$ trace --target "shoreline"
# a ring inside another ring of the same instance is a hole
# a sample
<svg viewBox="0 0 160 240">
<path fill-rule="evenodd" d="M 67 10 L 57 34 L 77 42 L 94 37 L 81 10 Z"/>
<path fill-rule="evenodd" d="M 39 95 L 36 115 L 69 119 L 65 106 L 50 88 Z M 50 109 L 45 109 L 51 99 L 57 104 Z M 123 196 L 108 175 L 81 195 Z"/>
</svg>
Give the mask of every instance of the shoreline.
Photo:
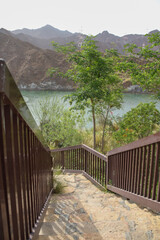
<svg viewBox="0 0 160 240">
<path fill-rule="evenodd" d="M 74 92 L 77 90 L 73 89 L 33 89 L 25 88 L 27 89 L 21 88 L 18 89 L 21 91 L 25 91 L 32 92 L 36 91 L 39 92 L 44 91 L 48 92 L 46 91 L 59 92 Z M 142 95 L 144 94 L 155 95 L 154 93 L 146 91 L 138 92 L 140 91 L 131 91 L 124 89 L 122 92 L 122 93 L 127 94 L 142 94 Z"/>
</svg>

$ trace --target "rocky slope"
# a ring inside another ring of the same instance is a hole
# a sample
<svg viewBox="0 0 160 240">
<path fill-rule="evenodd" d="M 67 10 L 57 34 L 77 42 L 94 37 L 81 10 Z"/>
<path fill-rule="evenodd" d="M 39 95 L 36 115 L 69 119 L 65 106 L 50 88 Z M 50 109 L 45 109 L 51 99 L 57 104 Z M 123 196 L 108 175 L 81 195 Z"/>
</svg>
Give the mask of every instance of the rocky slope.
<svg viewBox="0 0 160 240">
<path fill-rule="evenodd" d="M 63 90 L 68 89 L 68 90 L 73 88 L 73 83 L 67 81 L 67 80 L 56 77 L 48 77 L 46 73 L 49 67 L 58 67 L 62 69 L 67 69 L 68 65 L 60 54 L 50 50 L 44 50 L 34 46 L 26 42 L 24 42 L 14 37 L 7 32 L 1 31 L 0 34 L 0 58 L 2 58 L 6 61 L 7 65 L 15 80 L 18 85 L 21 89 L 46 89 Z"/>
</svg>

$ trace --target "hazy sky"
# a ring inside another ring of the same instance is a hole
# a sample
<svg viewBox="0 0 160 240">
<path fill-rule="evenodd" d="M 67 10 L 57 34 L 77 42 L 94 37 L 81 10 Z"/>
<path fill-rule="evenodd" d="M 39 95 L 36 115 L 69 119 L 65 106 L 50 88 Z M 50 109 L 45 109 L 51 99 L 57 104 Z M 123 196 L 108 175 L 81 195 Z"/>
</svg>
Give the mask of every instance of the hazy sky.
<svg viewBox="0 0 160 240">
<path fill-rule="evenodd" d="M 107 29 L 111 33 L 120 36 L 131 33 L 144 34 L 155 29 L 160 29 L 160 0 L 76 0 L 29 0 L 25 1 L 21 0 L 3 0 L 0 4 L 1 11 L 0 12 L 0 28 L 5 28 L 9 30 L 12 30 L 20 28 L 28 28 L 33 29 L 41 27 L 47 24 L 51 25 L 62 30 L 67 30 L 73 32 L 81 32 L 94 35 Z"/>
</svg>

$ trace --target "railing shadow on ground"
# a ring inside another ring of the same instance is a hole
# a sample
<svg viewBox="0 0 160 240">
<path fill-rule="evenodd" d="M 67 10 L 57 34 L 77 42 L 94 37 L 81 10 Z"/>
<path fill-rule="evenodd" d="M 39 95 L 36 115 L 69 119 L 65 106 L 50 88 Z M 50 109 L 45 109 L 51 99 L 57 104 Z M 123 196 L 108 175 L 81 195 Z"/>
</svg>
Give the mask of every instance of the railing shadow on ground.
<svg viewBox="0 0 160 240">
<path fill-rule="evenodd" d="M 158 133 L 147 137 L 111 151 L 105 156 L 90 148 L 85 145 L 81 145 L 52 150 L 51 151 L 54 158 L 54 168 L 58 167 L 62 167 L 65 171 L 70 172 L 81 172 L 90 180 L 98 186 L 109 190 L 134 201 L 136 203 L 149 208 L 156 212 L 160 212 L 160 133 Z"/>
<path fill-rule="evenodd" d="M 0 240 L 20 240 L 29 239 L 34 227 L 35 227 L 38 219 L 52 189 L 53 180 L 52 179 L 52 160 L 49 149 L 44 144 L 43 138 L 33 118 L 4 61 L 5 60 L 0 59 Z"/>
</svg>

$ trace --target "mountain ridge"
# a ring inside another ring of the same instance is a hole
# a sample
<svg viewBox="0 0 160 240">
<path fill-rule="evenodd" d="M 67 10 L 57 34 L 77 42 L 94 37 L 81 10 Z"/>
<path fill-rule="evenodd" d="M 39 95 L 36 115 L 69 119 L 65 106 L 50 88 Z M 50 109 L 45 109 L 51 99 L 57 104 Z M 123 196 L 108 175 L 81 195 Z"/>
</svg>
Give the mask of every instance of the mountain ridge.
<svg viewBox="0 0 160 240">
<path fill-rule="evenodd" d="M 60 44 L 65 44 L 70 42 L 73 41 L 79 46 L 87 35 L 86 35 L 82 33 L 72 33 L 66 30 L 65 31 L 55 28 L 50 25 L 46 25 L 42 27 L 37 29 L 20 29 L 12 31 L 12 35 L 13 34 L 19 39 L 23 41 L 29 42 L 34 45 L 40 48 L 45 49 L 53 49 L 52 46 L 51 42 L 54 41 L 59 43 Z M 98 43 L 99 50 L 103 51 L 108 48 L 108 49 L 113 48 L 113 47 L 117 49 L 119 53 L 123 54 L 123 46 L 128 43 L 136 43 L 139 47 L 143 46 L 147 44 L 147 38 L 145 35 L 141 34 L 128 34 L 121 37 L 118 36 L 108 32 L 107 30 L 106 30 L 101 33 L 100 33 L 95 36 L 95 40 L 99 42 Z M 160 30 L 154 30 L 149 33 L 155 32 Z M 49 34 L 44 34 L 49 31 L 51 33 Z"/>
<path fill-rule="evenodd" d="M 27 28 L 19 29 L 12 31 L 12 33 L 17 34 L 21 33 L 29 35 L 33 37 L 36 37 L 44 39 L 54 38 L 55 36 L 62 37 L 66 37 L 71 35 L 73 34 L 66 30 L 65 31 L 57 29 L 52 26 L 48 24 L 40 28 L 36 29 L 29 29 Z"/>
</svg>

